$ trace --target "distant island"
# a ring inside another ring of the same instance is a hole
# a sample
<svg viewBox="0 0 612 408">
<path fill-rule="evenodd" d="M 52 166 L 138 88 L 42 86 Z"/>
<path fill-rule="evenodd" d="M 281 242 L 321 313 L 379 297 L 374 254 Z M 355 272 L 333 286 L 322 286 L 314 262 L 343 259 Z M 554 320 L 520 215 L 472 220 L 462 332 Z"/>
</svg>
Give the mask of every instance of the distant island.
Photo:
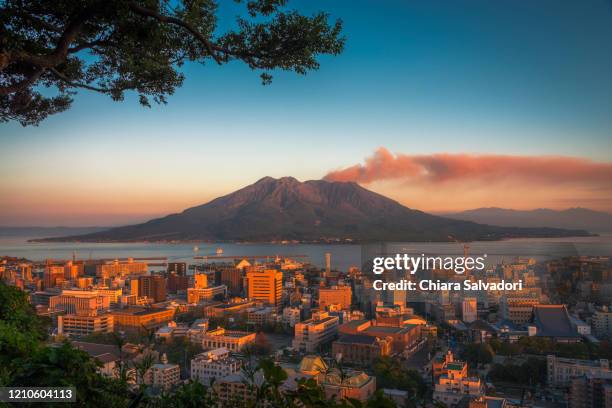
<svg viewBox="0 0 612 408">
<path fill-rule="evenodd" d="M 589 232 L 579 229 L 501 227 L 437 216 L 406 207 L 391 199 L 366 189 L 354 182 L 333 182 L 321 180 L 299 181 L 291 177 L 276 178 L 266 177 L 253 184 L 199 206 L 187 209 L 182 212 L 151 220 L 145 223 L 114 228 L 86 234 L 48 238 L 33 240 L 39 242 L 148 242 L 190 241 L 260 242 L 283 241 L 312 242 L 363 242 L 386 241 L 444 242 L 486 240 L 497 240 L 522 237 L 553 237 L 590 236 Z"/>
<path fill-rule="evenodd" d="M 471 221 L 479 223 L 502 226 L 528 227 L 550 227 L 572 229 L 581 229 L 599 233 L 604 232 L 612 232 L 612 214 L 585 208 L 570 208 L 562 210 L 557 210 L 542 208 L 531 210 L 518 210 L 491 207 L 487 208 L 481 208 L 448 214 L 442 214 L 446 217 L 461 220 Z"/>
</svg>

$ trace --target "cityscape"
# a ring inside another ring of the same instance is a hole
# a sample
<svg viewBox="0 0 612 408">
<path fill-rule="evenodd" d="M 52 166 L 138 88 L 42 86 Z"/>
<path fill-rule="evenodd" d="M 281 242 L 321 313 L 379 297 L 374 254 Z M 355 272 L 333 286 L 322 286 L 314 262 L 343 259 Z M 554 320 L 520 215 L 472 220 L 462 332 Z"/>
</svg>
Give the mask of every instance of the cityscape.
<svg viewBox="0 0 612 408">
<path fill-rule="evenodd" d="M 431 269 L 404 278 L 411 280 L 428 278 L 449 282 L 522 282 L 521 290 L 374 290 L 373 281 L 381 276 L 373 274 L 367 262 L 341 271 L 334 267 L 333 250 L 324 254 L 324 266 L 313 265 L 305 255 L 226 255 L 221 248 L 210 255 L 195 256 L 191 262 L 173 262 L 165 258 L 79 259 L 34 261 L 3 256 L 0 268 L 4 293 L 9 286 L 26 293 L 38 319 L 44 319 L 48 348 L 62 347 L 66 342 L 95 361 L 97 374 L 125 384 L 126 400 L 137 395 L 152 406 L 199 383 L 213 407 L 268 406 L 263 393 L 253 391 L 274 380 L 279 392 L 289 397 L 310 386 L 318 388 L 326 401 L 354 401 L 362 406 L 531 407 L 605 407 L 612 401 L 612 376 L 609 365 L 612 322 L 610 273 L 612 262 L 604 256 L 572 256 L 544 261 L 514 256 L 480 270 L 468 270 L 459 276 L 453 270 Z M 269 365 L 282 370 L 281 380 L 275 380 Z"/>
</svg>

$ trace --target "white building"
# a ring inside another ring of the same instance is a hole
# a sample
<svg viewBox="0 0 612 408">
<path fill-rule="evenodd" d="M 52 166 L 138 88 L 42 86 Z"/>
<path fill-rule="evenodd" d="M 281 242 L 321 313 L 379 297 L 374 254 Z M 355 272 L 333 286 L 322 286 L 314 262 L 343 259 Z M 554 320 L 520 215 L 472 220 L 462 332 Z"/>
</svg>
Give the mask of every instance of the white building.
<svg viewBox="0 0 612 408">
<path fill-rule="evenodd" d="M 180 382 L 180 368 L 178 364 L 159 363 L 151 366 L 151 368 L 145 373 L 144 380 L 145 384 L 151 385 L 167 390 Z"/>
<path fill-rule="evenodd" d="M 593 360 L 583 360 L 568 358 L 562 358 L 551 355 L 547 355 L 547 384 L 550 386 L 564 387 L 569 385 L 571 379 L 577 377 L 589 374 L 595 376 L 606 375 L 610 373 L 609 362 L 607 359 Z"/>
<path fill-rule="evenodd" d="M 226 348 L 220 348 L 197 354 L 191 361 L 191 379 L 199 382 L 207 386 L 211 385 L 212 379 L 219 379 L 240 372 L 241 366 L 241 361 L 230 356 L 230 351 Z"/>
<path fill-rule="evenodd" d="M 319 346 L 325 343 L 332 341 L 338 333 L 339 319 L 337 316 L 331 316 L 326 312 L 317 312 L 313 314 L 311 319 L 295 324 L 295 336 L 293 342 L 293 347 L 298 350 L 308 352 L 315 352 Z"/>
</svg>

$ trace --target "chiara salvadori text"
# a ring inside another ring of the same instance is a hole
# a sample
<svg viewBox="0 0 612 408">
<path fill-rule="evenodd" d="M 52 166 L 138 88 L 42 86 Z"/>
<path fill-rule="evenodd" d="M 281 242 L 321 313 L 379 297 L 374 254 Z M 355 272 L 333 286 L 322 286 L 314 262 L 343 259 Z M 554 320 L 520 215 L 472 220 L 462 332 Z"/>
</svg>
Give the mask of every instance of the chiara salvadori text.
<svg viewBox="0 0 612 408">
<path fill-rule="evenodd" d="M 427 291 L 458 291 L 462 290 L 467 291 L 521 291 L 523 286 L 522 280 L 515 282 L 508 282 L 504 280 L 497 282 L 487 282 L 480 280 L 474 281 L 466 280 L 462 282 L 446 282 L 438 280 L 430 280 L 426 279 L 419 281 L 411 281 L 404 279 L 396 282 L 385 282 L 381 280 L 375 280 L 372 287 L 376 290 L 399 290 L 412 291 L 416 290 Z"/>
</svg>

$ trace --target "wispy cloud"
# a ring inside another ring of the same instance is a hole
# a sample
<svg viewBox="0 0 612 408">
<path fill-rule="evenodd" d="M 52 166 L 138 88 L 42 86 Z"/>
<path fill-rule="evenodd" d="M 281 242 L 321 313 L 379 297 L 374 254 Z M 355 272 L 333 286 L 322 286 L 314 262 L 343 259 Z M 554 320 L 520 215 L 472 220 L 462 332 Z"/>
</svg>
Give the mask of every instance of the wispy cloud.
<svg viewBox="0 0 612 408">
<path fill-rule="evenodd" d="M 461 181 L 473 181 L 494 182 L 498 180 L 516 181 L 527 183 L 556 184 L 579 183 L 584 187 L 600 189 L 608 192 L 612 191 L 612 163 L 596 162 L 582 158 L 559 156 L 527 156 L 484 154 L 452 154 L 444 153 L 425 155 L 394 154 L 381 146 L 373 155 L 365 159 L 364 163 L 329 172 L 324 179 L 336 181 L 353 181 L 365 184 L 387 180 L 405 180 L 414 183 L 440 184 Z"/>
</svg>

